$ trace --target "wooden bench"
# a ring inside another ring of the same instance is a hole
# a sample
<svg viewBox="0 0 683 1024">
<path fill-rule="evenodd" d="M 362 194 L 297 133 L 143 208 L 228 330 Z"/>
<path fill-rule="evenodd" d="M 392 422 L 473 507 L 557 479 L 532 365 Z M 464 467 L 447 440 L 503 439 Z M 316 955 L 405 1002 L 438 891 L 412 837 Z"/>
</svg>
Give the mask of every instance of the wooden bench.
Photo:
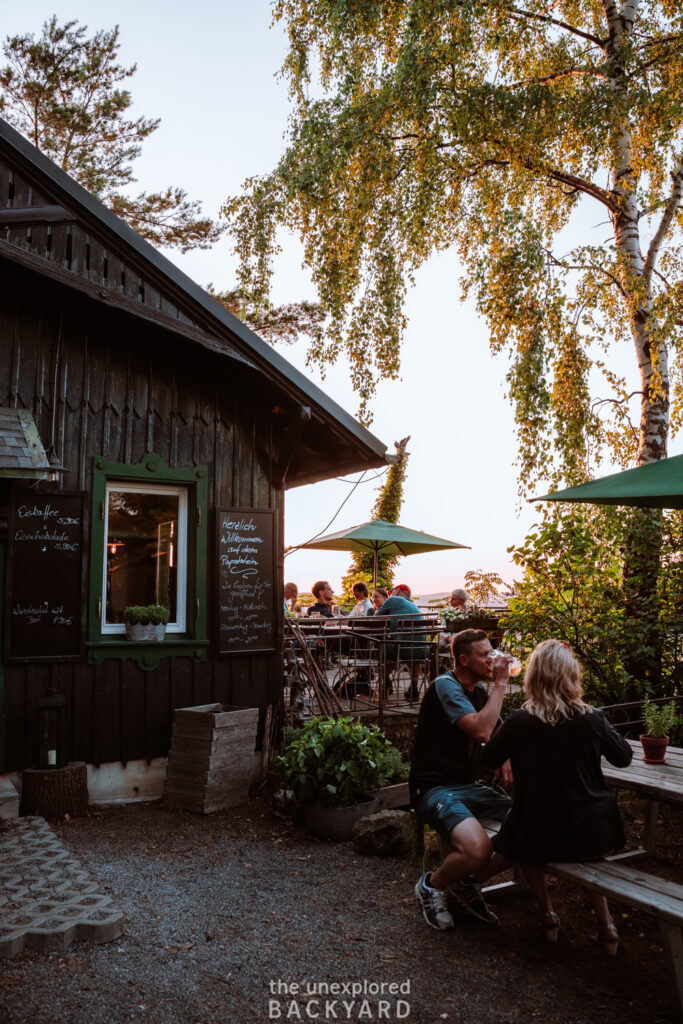
<svg viewBox="0 0 683 1024">
<path fill-rule="evenodd" d="M 683 1016 L 683 886 L 625 864 L 618 854 L 613 859 L 586 863 L 555 862 L 546 864 L 544 870 L 548 875 L 559 878 L 601 895 L 612 901 L 628 906 L 658 919 L 671 986 L 672 996 L 678 1015 Z M 515 881 L 486 885 L 482 889 L 487 894 L 498 891 L 525 887 L 522 874 L 515 868 Z M 497 833 L 501 823 L 490 819 L 480 819 L 480 823 L 490 839 Z M 438 837 L 442 857 L 448 853 L 450 844 Z"/>
<path fill-rule="evenodd" d="M 683 885 L 646 873 L 617 860 L 607 859 L 599 862 L 583 863 L 550 863 L 544 866 L 546 873 L 600 894 L 611 900 L 631 907 L 658 919 L 675 1005 L 679 1016 L 683 1016 L 683 938 L 681 930 L 683 923 Z"/>
</svg>

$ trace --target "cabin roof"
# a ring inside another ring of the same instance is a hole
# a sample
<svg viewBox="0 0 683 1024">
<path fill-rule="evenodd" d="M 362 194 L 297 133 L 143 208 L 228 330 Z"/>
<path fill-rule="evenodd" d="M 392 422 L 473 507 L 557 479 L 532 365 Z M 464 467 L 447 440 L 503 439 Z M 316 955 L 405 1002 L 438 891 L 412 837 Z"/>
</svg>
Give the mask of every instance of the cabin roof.
<svg viewBox="0 0 683 1024">
<path fill-rule="evenodd" d="M 25 178 L 28 185 L 17 200 L 12 186 L 0 200 L 0 228 L 4 228 L 4 237 L 0 235 L 0 255 L 87 294 L 96 300 L 116 306 L 181 335 L 188 344 L 198 344 L 254 372 L 264 375 L 280 394 L 289 413 L 292 456 L 285 473 L 285 488 L 386 464 L 393 460 L 385 445 L 275 350 L 99 201 L 6 122 L 0 118 L 0 157 L 13 172 Z M 93 236 L 140 280 L 136 291 L 124 293 L 123 283 L 107 280 L 90 262 L 58 258 L 58 254 L 30 246 L 31 225 L 68 225 L 68 230 Z"/>
<path fill-rule="evenodd" d="M 39 436 L 35 422 L 29 411 L 5 407 L 0 407 L 0 477 L 10 477 L 30 479 L 47 479 L 52 468 Z"/>
</svg>

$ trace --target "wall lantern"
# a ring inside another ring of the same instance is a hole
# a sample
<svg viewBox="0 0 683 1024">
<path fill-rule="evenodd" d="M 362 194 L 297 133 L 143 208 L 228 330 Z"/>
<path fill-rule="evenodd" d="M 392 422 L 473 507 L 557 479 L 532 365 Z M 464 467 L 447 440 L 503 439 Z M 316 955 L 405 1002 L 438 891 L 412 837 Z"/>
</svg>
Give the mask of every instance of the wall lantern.
<svg viewBox="0 0 683 1024">
<path fill-rule="evenodd" d="M 57 688 L 49 687 L 44 696 L 37 701 L 39 746 L 38 755 L 38 765 L 40 769 L 64 766 L 65 760 L 65 717 L 66 700 Z"/>
</svg>

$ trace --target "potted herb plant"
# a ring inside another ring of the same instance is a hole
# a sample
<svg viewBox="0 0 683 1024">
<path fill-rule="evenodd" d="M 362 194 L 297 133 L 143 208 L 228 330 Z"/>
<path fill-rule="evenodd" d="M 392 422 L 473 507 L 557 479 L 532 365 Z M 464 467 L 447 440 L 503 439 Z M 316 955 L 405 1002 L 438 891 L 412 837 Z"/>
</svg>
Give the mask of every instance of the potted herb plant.
<svg viewBox="0 0 683 1024">
<path fill-rule="evenodd" d="M 643 719 L 645 732 L 639 737 L 643 748 L 645 763 L 660 764 L 665 762 L 665 754 L 669 739 L 671 730 L 677 721 L 676 710 L 674 701 L 661 705 L 653 704 L 646 694 L 643 703 Z"/>
<path fill-rule="evenodd" d="M 128 640 L 138 642 L 146 639 L 146 635 L 148 623 L 146 616 L 146 606 L 127 606 L 123 612 L 123 618 L 126 629 L 126 636 Z"/>
<path fill-rule="evenodd" d="M 310 831 L 338 840 L 350 838 L 354 822 L 380 809 L 380 803 L 370 792 L 404 775 L 405 766 L 397 751 L 376 726 L 366 726 L 350 717 L 342 718 L 313 718 L 298 730 L 289 732 L 282 755 L 278 758 L 276 766 L 283 788 L 291 792 L 294 802 L 303 809 L 305 823 Z"/>
<path fill-rule="evenodd" d="M 147 612 L 149 619 L 149 639 L 155 642 L 160 642 L 164 639 L 166 628 L 170 615 L 170 611 L 166 606 L 157 604 L 147 606 Z"/>
<path fill-rule="evenodd" d="M 159 642 L 164 639 L 166 627 L 170 613 L 168 608 L 162 605 L 148 605 L 144 606 L 129 606 L 124 609 L 123 617 L 126 628 L 126 636 L 128 640 L 139 642 Z"/>
</svg>

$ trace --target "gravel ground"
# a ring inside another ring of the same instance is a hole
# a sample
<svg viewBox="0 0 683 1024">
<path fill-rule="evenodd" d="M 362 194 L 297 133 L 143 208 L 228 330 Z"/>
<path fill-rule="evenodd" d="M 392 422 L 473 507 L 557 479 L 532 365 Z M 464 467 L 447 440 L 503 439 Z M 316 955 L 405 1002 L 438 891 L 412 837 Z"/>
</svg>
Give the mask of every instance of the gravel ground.
<svg viewBox="0 0 683 1024">
<path fill-rule="evenodd" d="M 619 1024 L 673 1021 L 657 925 L 648 918 L 631 913 L 618 915 L 623 941 L 616 959 L 604 957 L 594 939 L 592 919 L 582 896 L 558 881 L 553 887 L 564 928 L 557 947 L 544 944 L 526 894 L 500 895 L 495 902 L 501 925 L 492 928 L 463 916 L 454 932 L 438 933 L 425 925 L 412 890 L 420 870 L 405 860 L 360 858 L 349 844 L 318 842 L 293 825 L 272 817 L 266 797 L 252 805 L 203 818 L 151 804 L 96 811 L 91 816 L 55 826 L 57 833 L 126 913 L 125 938 L 103 947 L 77 942 L 64 953 L 45 955 L 30 951 L 0 963 L 0 1022 L 10 1024 L 116 1024 L 138 1020 L 158 1024 L 209 1024 L 279 1020 L 404 1020 L 412 1024 L 503 1024 L 537 1020 L 546 1024 Z M 366 983 L 367 994 L 338 993 L 326 1010 L 323 984 Z M 669 856 L 669 868 L 675 878 L 679 868 Z M 679 833 L 670 842 L 677 850 Z"/>
</svg>

